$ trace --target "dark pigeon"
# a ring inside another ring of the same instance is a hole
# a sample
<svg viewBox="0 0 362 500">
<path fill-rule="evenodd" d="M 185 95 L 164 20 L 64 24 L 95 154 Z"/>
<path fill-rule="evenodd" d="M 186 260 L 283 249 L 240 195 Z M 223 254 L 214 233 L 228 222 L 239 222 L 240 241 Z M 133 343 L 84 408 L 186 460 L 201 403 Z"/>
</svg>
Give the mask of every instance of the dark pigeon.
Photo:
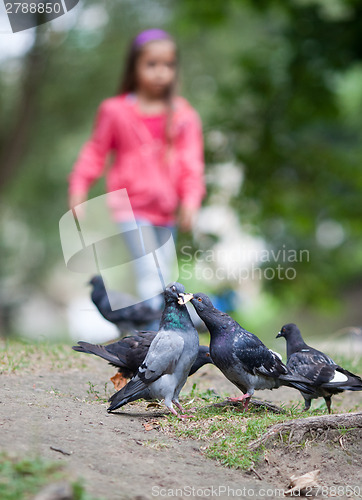
<svg viewBox="0 0 362 500">
<path fill-rule="evenodd" d="M 210 353 L 214 363 L 232 383 L 236 385 L 244 394 L 240 397 L 230 399 L 234 401 L 243 401 L 245 409 L 247 409 L 249 401 L 255 390 L 277 388 L 284 385 L 307 391 L 309 390 L 302 377 L 291 375 L 277 354 L 267 348 L 257 336 L 247 331 L 227 314 L 215 309 L 207 294 L 199 293 L 194 295 L 191 301 L 198 314 L 205 323 L 210 332 L 211 337 L 210 346 Z"/>
<path fill-rule="evenodd" d="M 106 360 L 113 366 L 117 367 L 119 372 L 124 379 L 129 379 L 136 375 L 138 369 L 147 355 L 150 345 L 156 336 L 157 332 L 147 332 L 138 332 L 137 334 L 123 338 L 119 341 L 106 345 L 96 345 L 81 341 L 77 345 L 71 348 L 75 351 L 97 355 Z M 198 355 L 190 370 L 189 377 L 203 366 L 208 363 L 212 363 L 208 346 L 199 346 Z"/>
<path fill-rule="evenodd" d="M 92 287 L 91 298 L 98 310 L 105 319 L 115 324 L 122 335 L 128 333 L 132 333 L 145 328 L 150 328 L 151 323 L 153 328 L 158 328 L 162 313 L 162 309 L 156 309 L 151 306 L 151 300 L 136 303 L 133 305 L 120 308 L 116 310 L 112 310 L 104 283 L 101 276 L 94 276 L 89 283 Z M 109 293 L 116 295 L 118 304 L 125 304 L 129 303 L 130 296 L 120 292 L 110 291 Z M 132 298 L 135 302 L 139 299 Z"/>
<path fill-rule="evenodd" d="M 187 415 L 179 415 L 173 407 L 173 402 L 183 413 L 184 411 L 179 402 L 179 394 L 188 377 L 192 366 L 196 361 L 199 349 L 199 343 L 198 334 L 191 320 L 184 301 L 180 297 L 185 295 L 184 287 L 179 283 L 172 283 L 166 288 L 164 293 L 165 305 L 158 333 L 151 343 L 146 356 L 135 375 L 128 384 L 110 398 L 111 404 L 107 411 L 111 412 L 128 403 L 142 398 L 147 399 L 164 399 L 166 405 L 172 413 L 181 418 L 187 417 Z"/>
<path fill-rule="evenodd" d="M 297 376 L 299 375 L 309 380 L 313 390 L 312 394 L 300 391 L 305 401 L 305 411 L 310 408 L 312 399 L 323 397 L 327 406 L 328 412 L 331 413 L 331 397 L 335 394 L 340 393 L 346 390 L 357 391 L 362 390 L 362 379 L 358 376 L 344 369 L 338 365 L 327 355 L 307 345 L 302 338 L 299 328 L 295 324 L 291 323 L 283 326 L 277 336 L 277 338 L 282 337 L 286 338 L 287 350 L 287 366 L 290 372 Z"/>
</svg>

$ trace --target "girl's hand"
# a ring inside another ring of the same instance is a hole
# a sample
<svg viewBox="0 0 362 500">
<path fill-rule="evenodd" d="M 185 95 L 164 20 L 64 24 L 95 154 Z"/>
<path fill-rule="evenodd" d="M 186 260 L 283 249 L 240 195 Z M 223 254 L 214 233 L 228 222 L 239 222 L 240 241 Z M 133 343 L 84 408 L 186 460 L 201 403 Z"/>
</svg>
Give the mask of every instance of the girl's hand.
<svg viewBox="0 0 362 500">
<path fill-rule="evenodd" d="M 80 194 L 79 193 L 75 194 L 71 194 L 68 201 L 69 207 L 72 211 L 76 206 L 81 204 L 85 202 L 87 199 L 87 195 L 84 193 Z M 79 207 L 77 210 L 77 216 L 80 217 L 84 214 L 84 210 Z"/>
<path fill-rule="evenodd" d="M 197 213 L 197 209 L 185 206 L 181 206 L 180 208 L 179 217 L 179 226 L 181 231 L 184 232 L 190 231 L 193 227 L 195 219 Z"/>
</svg>

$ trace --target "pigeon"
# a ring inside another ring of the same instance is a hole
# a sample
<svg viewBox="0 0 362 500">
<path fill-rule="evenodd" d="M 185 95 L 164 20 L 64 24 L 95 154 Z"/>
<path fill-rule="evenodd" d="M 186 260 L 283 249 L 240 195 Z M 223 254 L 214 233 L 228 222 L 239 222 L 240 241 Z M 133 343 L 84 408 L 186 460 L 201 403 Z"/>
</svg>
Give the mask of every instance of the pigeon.
<svg viewBox="0 0 362 500">
<path fill-rule="evenodd" d="M 213 362 L 231 382 L 237 386 L 244 394 L 236 398 L 229 398 L 230 401 L 242 401 L 246 411 L 249 401 L 255 390 L 276 388 L 285 385 L 309 392 L 308 387 L 302 377 L 291 375 L 286 367 L 282 362 L 279 355 L 267 348 L 257 336 L 247 331 L 228 315 L 215 308 L 208 296 L 202 293 L 197 293 L 190 299 L 196 311 L 208 328 L 211 336 L 210 347 L 210 352 Z"/>
<path fill-rule="evenodd" d="M 179 401 L 179 394 L 188 377 L 192 366 L 195 362 L 199 351 L 199 341 L 198 334 L 191 320 L 186 307 L 186 294 L 182 284 L 175 282 L 168 285 L 164 292 L 165 307 L 161 319 L 159 331 L 151 343 L 146 356 L 133 378 L 129 381 L 127 385 L 117 392 L 109 399 L 111 403 L 107 411 L 111 412 L 130 402 L 141 398 L 148 399 L 164 399 L 165 405 L 172 413 L 180 418 L 186 418 L 193 415 L 180 414 L 173 408 L 173 402 L 181 412 L 185 412 Z"/>
<path fill-rule="evenodd" d="M 107 293 L 102 276 L 97 275 L 92 278 L 89 283 L 93 288 L 91 294 L 91 299 L 103 317 L 116 325 L 122 335 L 130 332 L 134 332 L 143 328 L 153 326 L 158 328 L 162 310 L 153 308 L 150 301 L 145 301 L 136 303 L 138 299 L 132 297 L 126 294 L 120 292 L 110 291 Z M 108 296 L 109 293 L 113 294 L 116 298 L 118 304 L 129 303 L 130 298 L 135 301 L 134 305 L 127 306 L 116 310 L 112 310 Z"/>
<path fill-rule="evenodd" d="M 337 364 L 327 355 L 307 345 L 302 338 L 299 328 L 294 323 L 289 323 L 282 327 L 276 338 L 285 337 L 287 346 L 287 367 L 292 374 L 302 376 L 310 381 L 313 392 L 312 394 L 300 391 L 305 401 L 305 406 L 304 410 L 309 410 L 312 400 L 323 396 L 329 413 L 331 413 L 331 399 L 332 395 L 343 392 L 345 390 L 358 391 L 362 390 L 362 379 L 358 376 L 344 369 Z"/>
<path fill-rule="evenodd" d="M 131 336 L 126 337 L 116 342 L 106 345 L 96 345 L 81 341 L 77 345 L 71 348 L 75 351 L 97 355 L 106 360 L 113 366 L 118 367 L 118 373 L 111 379 L 115 386 L 116 391 L 120 389 L 127 383 L 127 380 L 135 376 L 139 367 L 146 356 L 152 342 L 156 336 L 157 332 L 143 331 Z M 209 347 L 200 345 L 196 360 L 192 366 L 189 375 L 189 377 L 206 364 L 212 362 L 209 352 Z"/>
</svg>

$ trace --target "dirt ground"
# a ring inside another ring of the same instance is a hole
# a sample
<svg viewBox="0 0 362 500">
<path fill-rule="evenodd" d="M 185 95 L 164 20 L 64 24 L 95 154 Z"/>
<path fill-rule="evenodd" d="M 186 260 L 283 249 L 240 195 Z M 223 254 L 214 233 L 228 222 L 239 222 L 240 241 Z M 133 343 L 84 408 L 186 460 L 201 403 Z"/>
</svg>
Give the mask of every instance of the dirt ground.
<svg viewBox="0 0 362 500">
<path fill-rule="evenodd" d="M 328 488 L 319 497 L 358 498 L 362 496 L 335 494 L 333 487 L 359 486 L 362 493 L 361 455 L 362 447 L 361 434 L 357 432 L 348 434 L 339 442 L 340 435 L 325 436 L 321 442 L 310 443 L 300 449 L 282 446 L 272 447 L 266 451 L 265 460 L 256 467 L 256 474 L 225 468 L 204 456 L 200 450 L 204 443 L 200 441 L 174 438 L 156 430 L 146 431 L 143 424 L 155 417 L 162 418 L 163 411 L 153 409 L 147 410 L 145 404 L 128 405 L 118 414 L 107 414 L 105 404 L 95 400 L 89 392 L 91 383 L 100 396 L 104 397 L 104 384 L 115 372 L 103 360 L 90 356 L 83 356 L 86 360 L 86 367 L 50 371 L 35 364 L 31 370 L 19 371 L 11 375 L 2 375 L 0 379 L 0 449 L 20 456 L 34 454 L 64 463 L 70 479 L 83 478 L 86 489 L 93 495 L 109 500 L 141 500 L 159 498 L 280 498 L 292 474 L 300 475 L 317 468 L 321 469 L 320 483 Z M 220 394 L 237 394 L 236 390 L 215 367 L 209 365 L 204 367 L 188 381 L 183 392 L 190 391 L 195 381 L 200 389 L 213 389 Z M 333 405 L 336 412 L 352 410 L 362 403 L 362 393 L 348 393 L 334 397 Z M 261 391 L 256 396 L 277 403 L 301 400 L 299 393 L 291 389 L 280 389 L 276 391 Z M 108 394 L 113 387 L 108 383 Z"/>
</svg>

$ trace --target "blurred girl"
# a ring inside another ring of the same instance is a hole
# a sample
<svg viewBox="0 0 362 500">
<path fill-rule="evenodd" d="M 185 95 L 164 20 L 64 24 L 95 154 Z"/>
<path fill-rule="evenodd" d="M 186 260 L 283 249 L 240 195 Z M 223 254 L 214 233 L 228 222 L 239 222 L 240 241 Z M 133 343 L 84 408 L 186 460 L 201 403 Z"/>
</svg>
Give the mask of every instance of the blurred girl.
<svg viewBox="0 0 362 500">
<path fill-rule="evenodd" d="M 132 42 L 127 59 L 119 94 L 106 100 L 100 105 L 91 138 L 84 146 L 69 178 L 69 204 L 71 209 L 86 200 L 88 191 L 93 182 L 103 174 L 107 155 L 113 153 L 112 163 L 106 174 L 108 193 L 126 187 L 135 217 L 139 225 L 174 227 L 177 222 L 182 231 L 190 231 L 205 191 L 203 177 L 203 147 L 201 126 L 198 114 L 184 98 L 175 95 L 178 67 L 178 56 L 175 42 L 169 34 L 163 30 L 153 29 L 140 33 Z M 113 217 L 126 228 L 127 218 L 116 198 L 112 202 Z"/>
</svg>

